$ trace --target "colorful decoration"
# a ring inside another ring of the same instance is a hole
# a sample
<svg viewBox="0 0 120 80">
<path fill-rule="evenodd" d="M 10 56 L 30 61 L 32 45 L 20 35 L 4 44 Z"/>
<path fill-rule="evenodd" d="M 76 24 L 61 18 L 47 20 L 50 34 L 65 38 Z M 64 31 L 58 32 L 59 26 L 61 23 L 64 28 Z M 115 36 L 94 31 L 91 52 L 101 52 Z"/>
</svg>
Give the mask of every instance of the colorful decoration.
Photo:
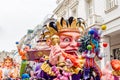
<svg viewBox="0 0 120 80">
<path fill-rule="evenodd" d="M 100 70 L 99 66 L 96 64 L 95 59 L 97 56 L 100 61 L 103 57 L 104 56 L 99 56 L 104 54 L 100 53 L 100 39 L 101 33 L 100 29 L 93 27 L 91 28 L 87 31 L 85 24 L 85 21 L 81 18 L 77 18 L 71 17 L 67 20 L 66 20 L 63 18 L 62 17 L 60 21 L 53 21 L 44 26 L 44 30 L 42 36 L 44 40 L 45 38 L 47 42 L 46 42 L 49 47 L 50 45 L 50 50 L 49 59 L 42 64 L 41 67 L 41 71 L 39 77 L 43 78 L 47 80 L 49 79 L 52 80 L 89 80 L 93 79 L 96 80 L 100 80 L 102 75 L 101 68 Z M 107 29 L 106 28 L 106 26 L 105 25 L 100 28 L 103 30 Z M 78 55 L 78 51 L 82 54 L 83 55 Z M 107 47 L 106 43 L 102 46 Z"/>
<path fill-rule="evenodd" d="M 8 56 L 5 58 L 4 59 L 4 63 L 2 71 L 1 70 L 2 75 L 2 79 L 1 80 L 10 78 L 13 79 L 17 78 L 19 73 L 17 72 L 19 72 L 17 68 L 14 68 L 17 66 L 14 66 L 14 64 L 13 59 Z"/>
<path fill-rule="evenodd" d="M 87 48 L 88 50 L 92 50 L 92 46 L 90 45 L 88 45 Z"/>
<path fill-rule="evenodd" d="M 22 80 L 29 80 L 30 77 L 29 74 L 25 73 L 23 74 L 22 75 Z"/>
<path fill-rule="evenodd" d="M 106 25 L 102 25 L 101 28 L 102 30 L 106 30 L 107 26 Z"/>
<path fill-rule="evenodd" d="M 19 42 L 16 42 L 16 44 L 19 44 Z"/>
<path fill-rule="evenodd" d="M 47 45 L 51 46 L 51 52 L 50 50 L 49 60 L 42 65 L 41 68 L 43 72 L 41 73 L 46 72 L 50 77 L 48 77 L 52 80 L 69 80 L 71 77 L 71 80 L 79 80 L 81 78 L 81 74 L 80 70 L 82 69 L 84 61 L 84 58 L 79 58 L 77 51 L 78 49 L 78 43 L 76 41 L 80 36 L 84 34 L 85 27 L 85 23 L 84 23 L 83 19 L 80 18 L 76 19 L 74 17 L 70 17 L 68 20 L 64 20 L 64 17 L 63 19 L 62 17 L 60 22 L 58 21 L 54 22 L 50 22 L 49 25 L 46 26 L 47 32 L 44 33 L 45 37 L 47 36 L 47 41 L 49 41 L 49 44 Z M 49 78 L 47 77 L 42 77 L 45 78 L 46 80 Z M 56 75 L 56 77 L 54 78 L 51 76 L 53 76 Z"/>
<path fill-rule="evenodd" d="M 90 29 L 88 33 L 92 35 L 96 32 L 95 31 L 94 29 Z"/>
<path fill-rule="evenodd" d="M 112 60 L 111 63 L 111 65 L 113 69 L 114 70 L 119 72 L 119 77 L 120 75 L 120 60 L 115 59 L 117 60 Z"/>
<path fill-rule="evenodd" d="M 100 51 L 100 36 L 99 32 L 97 28 L 90 28 L 87 34 L 85 34 L 82 38 L 81 37 L 79 41 L 81 44 L 79 47 L 79 52 L 81 52 L 83 56 L 83 57 L 87 58 L 85 59 L 84 70 L 83 72 L 85 73 L 82 75 L 84 75 L 84 79 L 87 80 L 85 79 L 90 79 L 91 78 L 92 79 L 93 78 L 97 80 L 100 80 L 100 78 L 102 75 L 102 73 L 100 69 L 96 63 L 95 60 L 96 55 L 101 61 L 102 57 L 103 56 L 98 56 L 101 54 Z M 91 73 L 95 72 L 97 76 L 96 76 Z"/>
<path fill-rule="evenodd" d="M 115 59 L 114 61 L 114 58 L 111 62 L 107 62 L 105 68 L 102 70 L 103 74 L 102 79 L 109 80 L 120 80 L 120 68 L 119 70 L 120 64 L 120 60 Z M 110 67 L 112 67 L 113 70 L 111 71 Z"/>
<path fill-rule="evenodd" d="M 22 75 L 25 71 L 25 69 L 27 65 L 28 61 L 27 63 L 27 51 L 30 49 L 29 46 L 25 46 L 23 50 L 18 46 L 17 45 L 19 55 L 20 55 L 22 60 L 21 64 L 20 73 L 21 78 L 22 76 Z"/>
<path fill-rule="evenodd" d="M 70 73 L 63 71 L 62 74 L 58 71 L 60 70 L 56 68 L 58 67 L 54 66 L 53 65 L 52 70 L 55 74 L 57 77 L 53 80 L 69 80 L 69 77 L 72 75 Z"/>
<path fill-rule="evenodd" d="M 103 44 L 103 48 L 104 46 L 106 48 L 108 45 L 105 41 Z"/>
</svg>

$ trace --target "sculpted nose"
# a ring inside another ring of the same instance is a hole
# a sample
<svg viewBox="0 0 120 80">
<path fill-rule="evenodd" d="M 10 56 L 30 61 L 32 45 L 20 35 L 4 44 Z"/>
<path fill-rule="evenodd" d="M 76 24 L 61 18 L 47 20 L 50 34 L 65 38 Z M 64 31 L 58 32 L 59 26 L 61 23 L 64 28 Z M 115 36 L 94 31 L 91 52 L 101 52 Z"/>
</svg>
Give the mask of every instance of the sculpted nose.
<svg viewBox="0 0 120 80">
<path fill-rule="evenodd" d="M 75 47 L 76 45 L 77 47 L 77 43 L 74 39 L 70 44 L 70 45 Z"/>
</svg>

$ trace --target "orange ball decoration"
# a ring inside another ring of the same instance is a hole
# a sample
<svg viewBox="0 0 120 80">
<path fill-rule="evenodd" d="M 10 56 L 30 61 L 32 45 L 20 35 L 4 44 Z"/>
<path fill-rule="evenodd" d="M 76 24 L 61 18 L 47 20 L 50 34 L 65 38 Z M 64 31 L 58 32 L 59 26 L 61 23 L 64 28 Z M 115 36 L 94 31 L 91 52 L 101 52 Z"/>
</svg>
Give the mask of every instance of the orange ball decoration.
<svg viewBox="0 0 120 80">
<path fill-rule="evenodd" d="M 113 70 L 118 71 L 120 71 L 120 60 L 114 59 L 116 60 L 112 60 L 111 63 L 111 65 L 113 69 Z"/>
</svg>

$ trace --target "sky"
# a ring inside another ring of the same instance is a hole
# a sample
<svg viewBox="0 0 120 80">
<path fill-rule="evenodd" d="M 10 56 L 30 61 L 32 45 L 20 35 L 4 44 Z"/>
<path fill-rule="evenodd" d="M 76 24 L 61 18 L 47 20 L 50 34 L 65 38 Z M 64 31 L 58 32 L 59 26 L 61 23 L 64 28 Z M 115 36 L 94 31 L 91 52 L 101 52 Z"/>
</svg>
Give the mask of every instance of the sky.
<svg viewBox="0 0 120 80">
<path fill-rule="evenodd" d="M 4 51 L 8 51 L 15 50 L 16 48 L 16 46 L 15 42 L 18 41 L 26 34 L 28 29 L 34 29 L 34 27 L 41 23 L 42 20 L 43 22 L 44 17 L 49 14 L 52 14 L 53 11 L 56 7 L 56 0 L 0 0 L 0 52 L 4 50 Z"/>
</svg>

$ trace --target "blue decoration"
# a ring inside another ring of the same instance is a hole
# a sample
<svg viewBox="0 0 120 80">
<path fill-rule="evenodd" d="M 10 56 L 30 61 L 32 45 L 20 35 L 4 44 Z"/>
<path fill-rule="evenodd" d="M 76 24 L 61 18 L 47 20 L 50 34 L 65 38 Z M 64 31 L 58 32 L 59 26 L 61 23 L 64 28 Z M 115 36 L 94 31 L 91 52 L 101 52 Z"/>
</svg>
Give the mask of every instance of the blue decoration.
<svg viewBox="0 0 120 80">
<path fill-rule="evenodd" d="M 95 30 L 94 29 L 90 29 L 88 33 L 89 34 L 93 35 L 95 32 Z"/>
<path fill-rule="evenodd" d="M 19 42 L 16 42 L 16 44 L 19 44 Z"/>
<path fill-rule="evenodd" d="M 92 42 L 95 46 L 97 49 L 99 46 L 99 44 L 97 40 L 93 39 L 91 40 Z"/>
<path fill-rule="evenodd" d="M 29 74 L 25 73 L 23 74 L 22 75 L 22 79 L 24 80 L 25 79 L 29 79 L 30 78 Z"/>
<path fill-rule="evenodd" d="M 33 47 L 29 44 L 27 44 L 25 45 L 30 47 L 29 48 Z"/>
</svg>

